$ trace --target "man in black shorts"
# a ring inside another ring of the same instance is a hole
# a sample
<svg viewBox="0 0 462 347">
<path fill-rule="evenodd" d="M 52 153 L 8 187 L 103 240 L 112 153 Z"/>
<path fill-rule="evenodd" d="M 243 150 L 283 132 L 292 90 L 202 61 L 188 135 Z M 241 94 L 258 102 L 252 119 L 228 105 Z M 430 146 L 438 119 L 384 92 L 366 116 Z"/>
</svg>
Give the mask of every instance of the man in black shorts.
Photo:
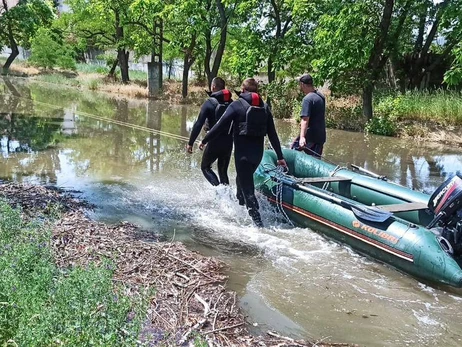
<svg viewBox="0 0 462 347">
<path fill-rule="evenodd" d="M 323 147 L 326 140 L 325 111 L 325 98 L 323 94 L 313 87 L 313 80 L 310 74 L 306 74 L 299 79 L 300 87 L 305 95 L 302 102 L 301 121 L 300 128 L 300 135 L 296 138 L 291 147 L 293 149 L 303 151 L 307 154 L 317 157 L 322 157 Z"/>
</svg>

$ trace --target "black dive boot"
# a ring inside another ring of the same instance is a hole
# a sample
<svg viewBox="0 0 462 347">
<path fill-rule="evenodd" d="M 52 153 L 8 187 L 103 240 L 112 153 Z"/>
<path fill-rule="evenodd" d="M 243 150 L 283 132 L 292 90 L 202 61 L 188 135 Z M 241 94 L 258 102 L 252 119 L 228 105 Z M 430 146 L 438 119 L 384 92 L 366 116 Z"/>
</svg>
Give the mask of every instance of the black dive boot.
<svg viewBox="0 0 462 347">
<path fill-rule="evenodd" d="M 248 208 L 248 212 L 250 216 L 254 222 L 257 227 L 262 228 L 264 227 L 259 210 L 259 205 L 257 200 L 255 196 L 253 196 L 248 199 L 247 198 Z"/>
<path fill-rule="evenodd" d="M 253 221 L 258 228 L 263 228 L 264 226 L 259 211 L 253 208 L 248 210 L 249 214 L 251 217 Z"/>
</svg>

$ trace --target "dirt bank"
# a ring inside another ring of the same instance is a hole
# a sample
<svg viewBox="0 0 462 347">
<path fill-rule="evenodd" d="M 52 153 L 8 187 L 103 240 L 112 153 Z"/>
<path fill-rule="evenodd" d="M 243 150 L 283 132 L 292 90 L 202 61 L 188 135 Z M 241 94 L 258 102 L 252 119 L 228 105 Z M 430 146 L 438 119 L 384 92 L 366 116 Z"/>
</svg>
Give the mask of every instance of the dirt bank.
<svg viewBox="0 0 462 347">
<path fill-rule="evenodd" d="M 155 293 L 150 299 L 150 303 L 140 340 L 147 342 L 151 345 L 194 345 L 195 339 L 199 336 L 210 346 L 350 346 L 342 343 L 316 343 L 294 340 L 289 337 L 284 337 L 275 332 L 269 332 L 264 336 L 254 336 L 250 334 L 245 317 L 240 310 L 236 294 L 226 289 L 226 277 L 222 271 L 225 265 L 215 259 L 187 250 L 180 242 L 160 242 L 155 236 L 140 229 L 136 226 L 126 222 L 111 226 L 91 220 L 86 213 L 91 206 L 83 201 L 76 199 L 68 192 L 59 191 L 50 187 L 4 183 L 0 185 L 0 197 L 5 198 L 12 206 L 21 206 L 25 218 L 33 218 L 40 214 L 59 216 L 53 224 L 53 234 L 52 245 L 56 263 L 62 267 L 81 265 L 85 266 L 91 263 L 101 264 L 105 259 L 111 259 L 115 267 L 114 280 L 122 283 L 135 294 L 139 294 L 143 288 L 153 287 Z"/>
</svg>

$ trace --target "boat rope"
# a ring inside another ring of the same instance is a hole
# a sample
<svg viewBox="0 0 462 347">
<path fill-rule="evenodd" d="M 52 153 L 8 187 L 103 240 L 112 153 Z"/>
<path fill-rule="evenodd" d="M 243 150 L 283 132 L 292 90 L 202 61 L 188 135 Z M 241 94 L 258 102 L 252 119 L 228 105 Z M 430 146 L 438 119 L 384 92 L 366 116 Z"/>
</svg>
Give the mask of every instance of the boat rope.
<svg viewBox="0 0 462 347">
<path fill-rule="evenodd" d="M 348 169 L 347 167 L 343 166 L 337 165 L 335 169 L 330 173 L 330 177 L 334 177 L 340 170 L 344 169 Z M 322 189 L 325 190 L 327 190 L 328 186 L 329 186 L 330 182 L 325 182 L 323 185 Z"/>
<path fill-rule="evenodd" d="M 189 137 L 184 136 L 163 131 L 142 126 L 126 122 L 113 119 L 106 117 L 99 116 L 94 114 L 76 110 L 74 114 L 85 116 L 93 119 L 107 122 L 134 129 L 144 131 L 162 136 L 168 137 L 182 141 L 189 141 Z M 20 99 L 27 100 L 35 104 L 42 105 L 50 108 L 57 109 L 63 109 L 66 107 L 43 102 L 42 102 L 25 97 L 16 96 L 12 94 L 6 93 L 0 93 L 0 95 L 7 95 L 14 98 Z M 200 141 L 196 139 L 195 143 L 200 143 Z"/>
<path fill-rule="evenodd" d="M 285 175 L 285 171 L 284 167 L 280 166 L 275 166 L 271 164 L 265 164 L 262 166 L 266 168 L 265 172 L 269 173 L 270 172 L 274 172 L 274 175 L 263 182 L 264 184 L 273 178 L 277 179 L 276 180 L 275 191 L 271 190 L 273 195 L 276 201 L 276 205 L 279 211 L 284 217 L 291 226 L 295 226 L 288 216 L 284 210 L 283 205 L 283 185 L 282 181 L 278 178 Z"/>
</svg>

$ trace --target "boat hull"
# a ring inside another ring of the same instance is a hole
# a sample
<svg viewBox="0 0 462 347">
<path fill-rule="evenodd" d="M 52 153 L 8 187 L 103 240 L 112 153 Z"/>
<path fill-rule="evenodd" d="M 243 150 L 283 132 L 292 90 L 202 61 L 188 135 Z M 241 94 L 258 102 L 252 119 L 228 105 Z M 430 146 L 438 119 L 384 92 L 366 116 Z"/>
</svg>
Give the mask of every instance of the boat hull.
<svg viewBox="0 0 462 347">
<path fill-rule="evenodd" d="M 255 174 L 255 182 L 257 189 L 272 203 L 279 204 L 292 222 L 298 226 L 310 228 L 340 242 L 347 244 L 359 252 L 391 265 L 418 278 L 450 285 L 456 287 L 462 287 L 462 270 L 454 258 L 442 249 L 436 235 L 422 225 L 433 218 L 428 211 L 415 211 L 397 214 L 383 222 L 370 221 L 359 217 L 349 208 L 315 195 L 285 184 L 281 185 L 277 180 L 271 178 L 275 172 L 269 170 L 277 163 L 274 151 L 265 151 L 262 162 Z M 289 172 L 295 172 L 297 177 L 332 177 L 332 173 L 352 180 L 328 183 L 327 190 L 317 189 L 337 197 L 339 192 L 343 192 L 342 199 L 355 205 L 359 200 L 374 203 L 378 205 L 395 204 L 399 202 L 428 202 L 429 196 L 403 187 L 372 178 L 329 164 L 300 152 L 284 149 L 284 155 L 289 165 Z"/>
</svg>

